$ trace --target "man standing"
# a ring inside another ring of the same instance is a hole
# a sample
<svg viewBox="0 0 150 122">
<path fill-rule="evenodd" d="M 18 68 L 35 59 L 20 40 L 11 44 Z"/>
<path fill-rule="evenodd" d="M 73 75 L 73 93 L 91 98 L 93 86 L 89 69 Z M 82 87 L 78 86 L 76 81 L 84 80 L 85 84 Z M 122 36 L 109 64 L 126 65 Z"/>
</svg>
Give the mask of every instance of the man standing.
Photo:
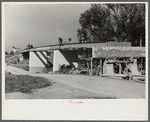
<svg viewBox="0 0 150 122">
<path fill-rule="evenodd" d="M 59 42 L 59 49 L 62 45 L 63 39 L 60 37 L 58 38 Z"/>
<path fill-rule="evenodd" d="M 102 76 L 102 68 L 99 62 L 98 64 L 96 74 L 98 76 Z"/>
<path fill-rule="evenodd" d="M 87 64 L 87 73 L 90 74 L 90 65 L 88 61 Z"/>
</svg>

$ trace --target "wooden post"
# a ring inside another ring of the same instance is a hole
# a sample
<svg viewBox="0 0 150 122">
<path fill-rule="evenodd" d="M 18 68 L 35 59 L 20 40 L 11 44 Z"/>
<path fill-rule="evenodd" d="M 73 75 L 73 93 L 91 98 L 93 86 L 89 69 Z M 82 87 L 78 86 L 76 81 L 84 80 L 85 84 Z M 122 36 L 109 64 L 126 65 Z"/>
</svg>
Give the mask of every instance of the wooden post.
<svg viewBox="0 0 150 122">
<path fill-rule="evenodd" d="M 102 59 L 100 59 L 100 66 L 102 66 Z"/>
<path fill-rule="evenodd" d="M 140 61 L 141 67 L 140 71 L 141 69 L 141 75 L 142 75 L 144 70 L 143 67 L 144 69 L 143 58 L 141 58 L 141 63 Z"/>
<path fill-rule="evenodd" d="M 120 62 L 119 64 L 119 74 L 121 74 L 121 70 L 122 68 Z"/>
<path fill-rule="evenodd" d="M 98 62 L 96 58 L 96 76 L 98 76 Z"/>
<path fill-rule="evenodd" d="M 125 63 L 126 67 L 125 66 L 126 70 L 126 74 L 128 74 L 128 65 L 129 64 Z"/>
<path fill-rule="evenodd" d="M 89 65 L 89 61 L 87 59 L 87 73 L 89 76 L 90 72 L 89 67 L 90 69 Z"/>
<path fill-rule="evenodd" d="M 132 75 L 140 75 L 139 71 L 138 73 L 137 64 L 137 58 L 134 58 L 133 60 L 132 71 Z"/>
<path fill-rule="evenodd" d="M 143 67 L 143 58 L 141 58 L 141 59 L 142 69 Z"/>
<path fill-rule="evenodd" d="M 102 69 L 103 65 L 102 67 L 102 59 L 100 59 L 100 68 L 101 68 L 99 73 L 101 74 L 99 74 L 101 77 L 102 73 L 103 67 Z"/>
<path fill-rule="evenodd" d="M 93 73 L 92 68 L 93 64 L 92 57 L 90 61 L 91 61 L 91 73 L 90 71 L 91 74 L 90 75 L 94 74 Z"/>
</svg>

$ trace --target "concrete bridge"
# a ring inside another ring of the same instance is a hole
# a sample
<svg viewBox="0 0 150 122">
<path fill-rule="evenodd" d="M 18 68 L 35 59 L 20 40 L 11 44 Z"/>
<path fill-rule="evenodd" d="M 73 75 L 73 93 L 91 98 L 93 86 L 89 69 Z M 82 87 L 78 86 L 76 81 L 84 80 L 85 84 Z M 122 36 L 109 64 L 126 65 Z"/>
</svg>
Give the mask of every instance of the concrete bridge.
<svg viewBox="0 0 150 122">
<path fill-rule="evenodd" d="M 78 67 L 78 53 L 77 55 L 78 49 L 84 48 L 82 49 L 91 49 L 92 51 L 91 58 L 90 56 L 91 67 L 92 65 L 92 60 L 95 59 L 100 61 L 103 68 L 104 66 L 106 67 L 102 69 L 104 72 L 103 73 L 107 74 L 114 74 L 114 67 L 113 63 L 111 64 L 106 63 L 105 60 L 106 59 L 123 58 L 129 58 L 131 59 L 130 64 L 132 68 L 130 69 L 133 69 L 132 74 L 139 74 L 139 72 L 137 68 L 137 59 L 140 58 L 145 58 L 145 47 L 131 47 L 131 43 L 129 42 L 116 42 L 100 43 L 94 42 L 96 43 L 76 43 L 62 44 L 43 46 L 39 47 L 35 47 L 31 49 L 27 50 L 22 50 L 21 52 L 24 57 L 26 57 L 27 54 L 29 58 L 29 66 L 30 72 L 38 72 L 42 71 L 45 67 L 51 66 L 53 68 L 53 72 L 57 71 L 59 69 L 59 65 L 65 64 L 66 65 L 71 65 L 75 67 Z M 125 64 L 127 65 L 129 62 Z M 108 68 L 109 66 L 109 70 Z M 111 69 L 111 73 L 110 72 Z"/>
<path fill-rule="evenodd" d="M 67 50 L 71 49 L 86 48 L 98 47 L 96 46 L 100 47 L 107 46 L 119 46 L 130 47 L 131 45 L 131 43 L 129 42 L 119 42 L 121 43 L 115 42 L 108 42 L 104 43 L 96 42 L 89 42 L 87 43 L 74 43 L 62 44 L 50 45 L 35 47 L 31 49 L 27 50 L 26 49 L 21 51 L 21 53 L 23 53 L 31 51 L 45 50 L 45 51 L 61 49 L 69 49 Z"/>
</svg>

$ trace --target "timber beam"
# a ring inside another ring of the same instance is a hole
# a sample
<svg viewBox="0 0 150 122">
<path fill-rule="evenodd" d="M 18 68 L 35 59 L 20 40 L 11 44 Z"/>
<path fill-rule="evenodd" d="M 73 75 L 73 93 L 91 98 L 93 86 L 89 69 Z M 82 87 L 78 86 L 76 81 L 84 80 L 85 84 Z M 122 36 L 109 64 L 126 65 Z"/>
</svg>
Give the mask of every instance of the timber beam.
<svg viewBox="0 0 150 122">
<path fill-rule="evenodd" d="M 114 61 L 110 62 L 107 62 L 107 64 L 120 63 L 133 63 L 133 61 Z"/>
</svg>

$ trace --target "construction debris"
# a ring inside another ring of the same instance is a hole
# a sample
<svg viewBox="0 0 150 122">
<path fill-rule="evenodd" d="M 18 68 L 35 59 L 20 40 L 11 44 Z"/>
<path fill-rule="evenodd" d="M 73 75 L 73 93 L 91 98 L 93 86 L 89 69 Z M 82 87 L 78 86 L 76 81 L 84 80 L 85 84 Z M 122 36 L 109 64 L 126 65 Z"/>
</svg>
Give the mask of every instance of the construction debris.
<svg viewBox="0 0 150 122">
<path fill-rule="evenodd" d="M 145 75 L 140 75 L 136 76 L 132 76 L 132 80 L 133 80 L 140 83 L 145 83 L 146 78 Z"/>
<path fill-rule="evenodd" d="M 77 68 L 72 67 L 71 65 L 66 65 L 64 64 L 59 66 L 59 70 L 57 71 L 55 71 L 55 73 L 64 74 L 80 74 L 81 70 L 80 72 Z"/>
</svg>

